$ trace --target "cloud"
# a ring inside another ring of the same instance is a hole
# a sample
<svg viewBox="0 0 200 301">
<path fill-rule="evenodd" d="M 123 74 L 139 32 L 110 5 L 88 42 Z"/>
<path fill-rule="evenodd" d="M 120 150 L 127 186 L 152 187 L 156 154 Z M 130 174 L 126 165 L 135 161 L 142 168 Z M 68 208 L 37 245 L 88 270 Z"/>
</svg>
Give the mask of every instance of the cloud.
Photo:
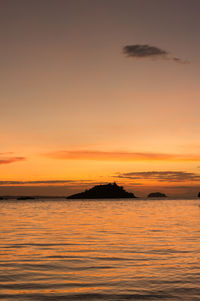
<svg viewBox="0 0 200 301">
<path fill-rule="evenodd" d="M 4 153 L 0 153 L 0 165 L 5 164 L 9 164 L 17 162 L 26 160 L 26 158 L 25 157 L 11 156 L 10 155 L 14 154 L 11 152 L 6 152 Z"/>
<path fill-rule="evenodd" d="M 1 156 L 4 155 L 2 156 L 9 155 L 13 155 L 15 153 L 11 152 L 0 152 L 0 156 Z"/>
<path fill-rule="evenodd" d="M 131 57 L 142 57 L 159 56 L 164 56 L 168 54 L 166 51 L 154 46 L 144 45 L 128 45 L 123 48 L 124 53 Z"/>
<path fill-rule="evenodd" d="M 141 180 L 151 180 L 161 182 L 176 182 L 195 181 L 200 181 L 200 174 L 193 173 L 181 171 L 149 171 L 147 172 L 135 172 L 123 173 L 116 176 L 118 178 L 122 179 Z"/>
<path fill-rule="evenodd" d="M 65 185 L 76 186 L 95 185 L 104 184 L 108 182 L 98 182 L 91 180 L 42 180 L 24 181 L 12 180 L 10 181 L 0 181 L 0 186 L 28 186 L 26 185 L 34 186 L 38 186 L 47 185 L 51 186 L 58 185 Z"/>
<path fill-rule="evenodd" d="M 44 155 L 49 158 L 55 159 L 66 160 L 85 160 L 108 161 L 196 161 L 200 161 L 200 155 L 192 155 L 188 154 L 184 155 L 180 154 L 173 154 L 155 153 L 145 152 L 147 153 L 139 152 L 129 152 L 115 151 L 111 151 L 85 150 L 63 150 L 65 151 L 60 151 L 52 152 L 45 154 Z"/>
<path fill-rule="evenodd" d="M 60 184 L 71 183 L 74 181 L 68 180 L 43 180 L 45 181 L 40 180 L 38 181 L 0 181 L 0 185 L 2 186 L 7 185 L 27 185 L 32 184 L 30 185 L 34 184 L 32 185 L 39 184 Z"/>
<path fill-rule="evenodd" d="M 133 44 L 135 45 L 127 45 L 123 47 L 123 52 L 127 57 L 138 58 L 158 58 L 166 60 L 170 60 L 179 63 L 187 63 L 187 62 L 177 57 L 175 57 L 171 56 L 169 52 L 160 48 L 153 46 L 148 45 L 148 44 L 143 45 L 137 44 Z"/>
</svg>

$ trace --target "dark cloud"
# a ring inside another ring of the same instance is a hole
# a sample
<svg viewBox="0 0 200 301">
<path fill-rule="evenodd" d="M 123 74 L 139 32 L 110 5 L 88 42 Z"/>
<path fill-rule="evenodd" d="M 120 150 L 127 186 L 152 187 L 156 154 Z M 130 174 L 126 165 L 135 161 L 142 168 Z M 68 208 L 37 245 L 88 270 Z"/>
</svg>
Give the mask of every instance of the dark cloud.
<svg viewBox="0 0 200 301">
<path fill-rule="evenodd" d="M 157 47 L 146 45 L 128 45 L 123 48 L 123 52 L 128 56 L 133 57 L 144 57 L 157 56 L 161 56 L 166 55 L 169 53 Z"/>
<path fill-rule="evenodd" d="M 140 58 L 160 58 L 166 60 L 170 60 L 179 63 L 187 63 L 187 62 L 177 57 L 175 57 L 171 56 L 169 52 L 155 46 L 151 46 L 147 44 L 143 45 L 137 44 L 133 45 L 127 45 L 123 47 L 123 52 L 127 57 Z"/>
<path fill-rule="evenodd" d="M 200 181 L 200 174 L 193 173 L 180 171 L 151 171 L 147 172 L 132 172 L 120 174 L 117 177 L 121 179 L 142 180 L 154 180 L 160 182 L 175 182 L 194 181 Z"/>
</svg>

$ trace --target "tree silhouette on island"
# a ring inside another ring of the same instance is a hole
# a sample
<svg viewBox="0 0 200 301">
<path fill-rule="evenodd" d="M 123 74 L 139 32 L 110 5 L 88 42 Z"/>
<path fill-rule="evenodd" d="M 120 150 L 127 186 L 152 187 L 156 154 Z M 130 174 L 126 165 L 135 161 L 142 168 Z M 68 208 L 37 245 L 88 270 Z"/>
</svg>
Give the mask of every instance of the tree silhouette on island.
<svg viewBox="0 0 200 301">
<path fill-rule="evenodd" d="M 132 193 L 130 193 L 124 190 L 125 189 L 121 186 L 119 186 L 114 182 L 115 183 L 111 183 L 104 185 L 99 185 L 95 186 L 88 190 L 86 190 L 83 192 L 72 195 L 67 197 L 67 199 L 110 199 L 115 198 L 113 199 L 120 198 L 136 198 L 136 196 Z"/>
</svg>

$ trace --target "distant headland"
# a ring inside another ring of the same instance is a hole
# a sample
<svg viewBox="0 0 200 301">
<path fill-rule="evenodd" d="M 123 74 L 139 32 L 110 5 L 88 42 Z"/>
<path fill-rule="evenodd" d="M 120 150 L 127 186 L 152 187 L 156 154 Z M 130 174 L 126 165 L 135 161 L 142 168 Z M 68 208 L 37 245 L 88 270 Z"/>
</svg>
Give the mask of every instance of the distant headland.
<svg viewBox="0 0 200 301">
<path fill-rule="evenodd" d="M 130 193 L 124 190 L 125 189 L 121 186 L 119 186 L 114 182 L 115 183 L 111 183 L 104 185 L 99 185 L 95 186 L 90 189 L 80 193 L 72 195 L 67 197 L 67 199 L 110 199 L 115 198 L 113 199 L 120 198 L 136 198 L 136 196 L 132 193 Z"/>
<path fill-rule="evenodd" d="M 35 198 L 36 197 L 28 196 L 21 196 L 16 199 L 18 200 L 34 200 Z"/>
<path fill-rule="evenodd" d="M 148 198 L 154 198 L 157 197 L 155 198 L 160 197 L 158 198 L 163 197 L 167 197 L 164 193 L 156 192 L 152 192 L 154 193 L 150 193 L 148 196 Z"/>
</svg>

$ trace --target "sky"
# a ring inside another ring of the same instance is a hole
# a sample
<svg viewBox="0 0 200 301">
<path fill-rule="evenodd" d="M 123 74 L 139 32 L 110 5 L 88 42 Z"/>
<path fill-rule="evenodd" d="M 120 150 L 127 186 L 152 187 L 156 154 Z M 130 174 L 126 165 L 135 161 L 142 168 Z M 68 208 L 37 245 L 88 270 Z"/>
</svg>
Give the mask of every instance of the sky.
<svg viewBox="0 0 200 301">
<path fill-rule="evenodd" d="M 143 196 L 152 191 L 161 191 L 170 196 L 190 197 L 195 196 L 200 189 L 200 125 L 199 121 L 200 107 L 200 91 L 199 87 L 200 65 L 200 42 L 199 35 L 200 21 L 199 17 L 200 7 L 200 0 L 33 0 L 1 0 L 0 5 L 0 64 L 1 68 L 0 81 L 0 195 L 68 195 L 100 183 L 116 182 L 139 196 Z"/>
</svg>

